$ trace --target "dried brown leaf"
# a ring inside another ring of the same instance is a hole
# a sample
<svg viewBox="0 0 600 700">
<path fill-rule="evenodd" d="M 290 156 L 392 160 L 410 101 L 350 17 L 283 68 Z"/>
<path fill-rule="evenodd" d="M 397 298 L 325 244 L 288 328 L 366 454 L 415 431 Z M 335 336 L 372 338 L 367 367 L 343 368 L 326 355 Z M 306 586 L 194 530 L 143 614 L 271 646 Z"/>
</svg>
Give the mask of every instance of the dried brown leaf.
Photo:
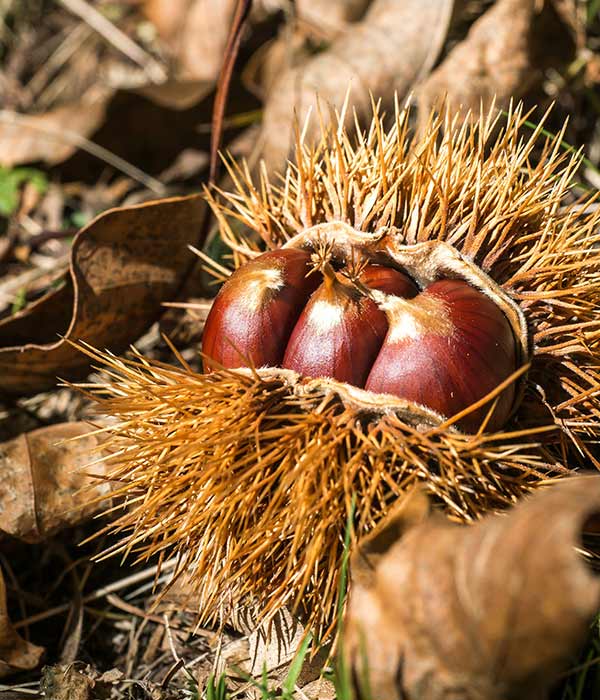
<svg viewBox="0 0 600 700">
<path fill-rule="evenodd" d="M 51 291 L 39 301 L 0 323 L 0 390 L 9 394 L 22 394 L 40 391 L 55 386 L 58 377 L 69 379 L 83 376 L 89 370 L 88 359 L 67 341 L 76 339 L 120 352 L 139 337 L 162 313 L 161 302 L 170 300 L 176 293 L 193 260 L 187 244 L 197 244 L 205 204 L 199 195 L 155 201 L 105 212 L 78 233 L 72 246 L 70 274 L 62 287 Z"/>
<path fill-rule="evenodd" d="M 406 0 L 400 3 L 395 0 L 375 0 L 362 20 L 332 43 L 329 49 L 318 54 L 304 64 L 285 72 L 272 88 L 269 100 L 265 108 L 263 132 L 263 156 L 269 169 L 281 169 L 293 146 L 293 116 L 295 111 L 302 125 L 310 109 L 317 110 L 317 95 L 322 105 L 341 105 L 350 86 L 352 91 L 352 107 L 363 117 L 371 112 L 371 95 L 392 97 L 395 91 L 401 95 L 406 94 L 416 81 L 432 67 L 444 42 L 451 19 L 454 5 L 454 0 Z M 310 126 L 312 135 L 319 134 L 319 119 L 313 119 Z M 347 119 L 353 120 L 352 110 L 348 110 Z"/>
<path fill-rule="evenodd" d="M 573 22 L 566 22 L 564 7 L 557 8 L 558 2 L 548 0 L 542 3 L 537 0 L 499 0 L 473 24 L 466 38 L 458 44 L 424 82 L 417 94 L 424 114 L 429 114 L 430 107 L 446 96 L 452 106 L 471 110 L 478 115 L 482 106 L 484 114 L 495 98 L 499 106 L 507 106 L 510 99 L 518 99 L 540 85 L 546 69 L 552 67 L 558 70 L 573 58 L 576 43 Z"/>
<path fill-rule="evenodd" d="M 348 24 L 360 20 L 372 0 L 296 0 L 296 10 L 300 20 L 310 25 L 323 36 L 334 36 L 347 28 Z"/>
<path fill-rule="evenodd" d="M 107 700 L 111 695 L 111 687 L 120 680 L 121 676 L 116 670 L 106 672 L 101 675 L 92 667 L 80 663 L 48 666 L 43 668 L 40 683 L 40 688 L 44 697 L 54 700 Z"/>
<path fill-rule="evenodd" d="M 509 698 L 546 699 L 549 687 L 585 639 L 591 621 L 600 604 L 600 577 L 593 575 L 580 550 L 582 532 L 589 516 L 600 512 L 600 476 L 566 479 L 517 505 L 509 514 L 489 516 L 472 526 L 452 525 L 438 514 L 425 518 L 426 508 L 418 493 L 411 505 L 385 521 L 354 556 L 351 566 L 353 582 L 343 644 L 357 684 L 369 684 L 371 700 L 499 700 Z"/>
<path fill-rule="evenodd" d="M 229 28 L 235 5 L 235 0 L 146 0 L 142 10 L 154 25 L 163 39 L 169 46 L 178 64 L 179 77 L 204 81 L 215 82 L 221 66 Z"/>
<path fill-rule="evenodd" d="M 12 626 L 8 613 L 6 599 L 6 589 L 3 576 L 0 569 L 0 679 L 16 672 L 35 668 L 38 664 L 43 653 L 44 649 L 22 639 Z"/>
<path fill-rule="evenodd" d="M 0 505 L 1 523 L 0 534 L 9 535 L 28 542 L 38 542 L 62 528 L 71 526 L 88 518 L 101 508 L 102 504 L 96 501 L 109 491 L 107 483 L 87 475 L 84 469 L 94 461 L 89 471 L 101 476 L 106 473 L 106 465 L 101 459 L 102 434 L 93 434 L 89 424 L 75 422 L 48 426 L 24 434 L 0 444 L 0 468 L 2 475 L 0 486 Z"/>
</svg>

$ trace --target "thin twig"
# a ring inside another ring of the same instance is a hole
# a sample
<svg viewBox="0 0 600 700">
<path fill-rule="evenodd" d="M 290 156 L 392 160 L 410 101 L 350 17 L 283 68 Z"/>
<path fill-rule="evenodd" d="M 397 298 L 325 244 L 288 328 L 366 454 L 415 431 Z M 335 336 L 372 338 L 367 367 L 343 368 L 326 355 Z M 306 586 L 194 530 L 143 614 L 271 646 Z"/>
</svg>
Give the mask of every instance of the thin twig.
<svg viewBox="0 0 600 700">
<path fill-rule="evenodd" d="M 42 697 L 37 689 L 31 689 L 20 686 L 8 685 L 4 685 L 0 684 L 0 692 L 9 692 L 14 693 L 18 691 L 18 694 L 36 696 L 34 697 L 38 698 Z M 18 697 L 12 695 L 10 697 Z"/>
<path fill-rule="evenodd" d="M 125 174 L 160 196 L 165 196 L 166 188 L 160 181 L 145 173 L 137 167 L 118 156 L 107 149 L 87 139 L 78 133 L 67 129 L 59 130 L 41 126 L 35 118 L 13 112 L 9 110 L 0 110 L 0 123 L 15 125 L 21 125 L 44 134 L 53 139 L 71 144 L 107 163 Z"/>
<path fill-rule="evenodd" d="M 155 59 L 119 29 L 96 9 L 83 0 L 58 0 L 62 5 L 71 12 L 79 17 L 113 46 L 141 67 L 153 83 L 162 83 L 166 81 L 168 76 L 165 68 Z"/>
<path fill-rule="evenodd" d="M 252 0 L 238 0 L 227 41 L 223 62 L 217 85 L 212 116 L 212 128 L 209 183 L 214 184 L 218 176 L 220 160 L 218 156 L 222 137 L 225 109 L 233 70 L 239 50 L 244 25 L 252 5 Z"/>
<path fill-rule="evenodd" d="M 106 597 L 110 594 L 147 579 L 155 576 L 159 566 L 154 566 L 98 589 L 89 594 L 83 598 L 83 604 L 102 598 Z M 69 610 L 71 603 L 67 603 L 62 605 L 54 607 L 13 624 L 13 628 L 17 629 L 63 613 Z M 174 558 L 163 563 L 160 568 L 162 573 L 176 567 L 176 559 Z"/>
</svg>

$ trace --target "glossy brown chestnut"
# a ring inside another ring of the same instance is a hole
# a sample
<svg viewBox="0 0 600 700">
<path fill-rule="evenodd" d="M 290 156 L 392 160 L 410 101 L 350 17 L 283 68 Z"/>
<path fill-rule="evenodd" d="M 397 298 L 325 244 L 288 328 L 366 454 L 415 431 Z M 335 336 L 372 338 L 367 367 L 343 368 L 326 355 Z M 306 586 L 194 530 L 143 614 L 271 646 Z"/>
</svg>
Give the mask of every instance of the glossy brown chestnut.
<svg viewBox="0 0 600 700">
<path fill-rule="evenodd" d="M 363 386 L 372 364 L 384 339 L 388 326 L 385 315 L 372 300 L 360 292 L 354 285 L 337 278 L 331 267 L 325 274 L 325 281 L 311 297 L 298 319 L 288 343 L 282 365 L 285 369 L 292 369 L 305 376 L 331 378 L 358 386 Z"/>
<path fill-rule="evenodd" d="M 434 410 L 444 416 L 449 417 L 461 411 L 490 392 L 516 369 L 516 349 L 514 337 L 506 316 L 489 297 L 462 280 L 441 280 L 432 284 L 413 300 L 392 299 L 385 305 L 390 327 L 366 383 L 366 389 L 380 393 L 389 393 Z M 487 429 L 497 428 L 506 421 L 514 401 L 514 386 L 510 385 L 500 396 Z M 489 404 L 465 417 L 458 425 L 466 431 L 476 431 L 490 408 Z"/>
<path fill-rule="evenodd" d="M 404 273 L 394 268 L 376 264 L 368 264 L 361 271 L 358 280 L 368 288 L 378 290 L 388 294 L 404 298 L 411 298 L 417 295 L 419 290 L 413 280 Z"/>
<path fill-rule="evenodd" d="M 288 248 L 265 253 L 237 269 L 223 286 L 214 301 L 205 324 L 202 349 L 204 354 L 226 368 L 236 368 L 251 364 L 256 368 L 264 366 L 280 366 L 288 339 L 300 314 L 310 295 L 321 282 L 320 274 L 308 274 L 312 270 L 310 253 L 300 249 Z M 211 370 L 210 363 L 205 361 L 205 370 Z"/>
</svg>

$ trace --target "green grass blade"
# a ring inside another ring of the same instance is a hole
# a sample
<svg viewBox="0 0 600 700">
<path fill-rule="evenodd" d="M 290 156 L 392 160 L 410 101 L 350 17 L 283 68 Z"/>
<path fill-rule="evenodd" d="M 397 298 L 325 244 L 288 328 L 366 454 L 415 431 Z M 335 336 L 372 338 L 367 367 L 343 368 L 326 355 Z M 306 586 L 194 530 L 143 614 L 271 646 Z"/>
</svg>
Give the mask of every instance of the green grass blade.
<svg viewBox="0 0 600 700">
<path fill-rule="evenodd" d="M 299 648 L 296 653 L 285 678 L 282 685 L 283 693 L 282 697 L 288 700 L 292 700 L 293 698 L 295 687 L 304 663 L 312 637 L 310 633 L 307 633 L 304 638 Z"/>
<path fill-rule="evenodd" d="M 350 509 L 347 518 L 344 540 L 344 547 L 340 575 L 338 594 L 337 623 L 337 655 L 334 679 L 337 700 L 352 700 L 353 695 L 350 670 L 345 659 L 343 647 L 343 614 L 347 592 L 350 549 L 356 505 L 356 499 L 353 495 Z"/>
<path fill-rule="evenodd" d="M 581 158 L 581 162 L 597 174 L 600 174 L 600 169 L 588 158 L 581 153 L 576 147 L 561 139 L 559 143 L 560 147 L 566 152 L 574 154 Z M 534 131 L 539 129 L 539 133 L 550 139 L 555 139 L 557 135 L 544 128 L 539 128 L 539 126 L 533 122 L 526 120 L 524 120 L 523 125 Z M 508 113 L 503 110 L 503 115 L 508 116 Z"/>
</svg>

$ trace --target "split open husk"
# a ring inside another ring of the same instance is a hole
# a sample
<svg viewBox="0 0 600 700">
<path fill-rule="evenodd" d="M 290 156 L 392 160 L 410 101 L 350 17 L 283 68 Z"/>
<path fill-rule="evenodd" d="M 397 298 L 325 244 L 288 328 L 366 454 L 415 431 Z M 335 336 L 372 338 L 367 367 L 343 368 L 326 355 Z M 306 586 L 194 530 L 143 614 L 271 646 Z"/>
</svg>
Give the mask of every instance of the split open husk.
<svg viewBox="0 0 600 700">
<path fill-rule="evenodd" d="M 500 431 L 463 434 L 449 421 L 410 406 L 328 380 L 308 379 L 278 368 L 223 370 L 198 375 L 183 363 L 179 368 L 138 358 L 122 359 L 87 349 L 109 372 L 111 380 L 93 390 L 100 410 L 119 419 L 112 431 L 114 496 L 122 496 L 126 507 L 109 527 L 124 536 L 110 552 L 135 552 L 141 557 L 174 552 L 179 557 L 178 570 L 192 576 L 203 619 L 221 617 L 242 598 L 268 616 L 286 605 L 300 614 L 317 634 L 325 637 L 335 623 L 347 515 L 353 514 L 352 538 L 359 538 L 374 527 L 409 487 L 419 481 L 453 520 L 470 521 L 482 513 L 504 508 L 540 483 L 580 469 L 600 466 L 594 454 L 600 430 L 600 210 L 587 207 L 587 198 L 577 199 L 572 182 L 580 160 L 560 147 L 562 134 L 546 139 L 541 125 L 530 133 L 519 108 L 506 116 L 492 112 L 475 121 L 448 112 L 432 117 L 422 137 L 412 136 L 408 110 L 398 109 L 389 128 L 378 114 L 367 131 L 349 135 L 340 124 L 312 148 L 298 136 L 296 161 L 276 185 L 264 173 L 255 185 L 246 167 L 227 162 L 236 191 L 207 193 L 236 267 L 265 249 L 296 244 L 319 227 L 335 243 L 349 238 L 367 248 L 389 245 L 418 280 L 448 269 L 492 293 L 508 315 L 521 347 L 521 368 L 510 380 L 520 383 L 519 400 L 508 423 Z"/>
</svg>

